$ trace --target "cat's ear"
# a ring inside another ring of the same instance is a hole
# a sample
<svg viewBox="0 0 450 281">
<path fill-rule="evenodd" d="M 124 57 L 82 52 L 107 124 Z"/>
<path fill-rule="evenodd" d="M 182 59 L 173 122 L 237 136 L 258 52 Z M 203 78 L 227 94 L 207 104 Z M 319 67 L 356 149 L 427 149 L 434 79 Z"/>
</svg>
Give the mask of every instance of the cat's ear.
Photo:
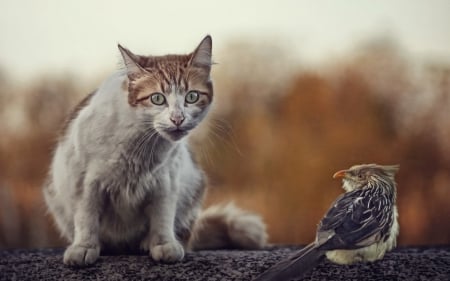
<svg viewBox="0 0 450 281">
<path fill-rule="evenodd" d="M 212 63 L 212 39 L 210 35 L 207 35 L 201 42 L 198 46 L 194 51 L 191 58 L 190 63 L 192 66 L 204 68 L 208 69 L 208 71 L 210 70 Z"/>
<path fill-rule="evenodd" d="M 121 53 L 125 67 L 126 67 L 127 73 L 129 77 L 134 75 L 142 73 L 146 71 L 138 64 L 138 57 L 132 53 L 132 52 L 118 44 L 118 47 Z"/>
</svg>

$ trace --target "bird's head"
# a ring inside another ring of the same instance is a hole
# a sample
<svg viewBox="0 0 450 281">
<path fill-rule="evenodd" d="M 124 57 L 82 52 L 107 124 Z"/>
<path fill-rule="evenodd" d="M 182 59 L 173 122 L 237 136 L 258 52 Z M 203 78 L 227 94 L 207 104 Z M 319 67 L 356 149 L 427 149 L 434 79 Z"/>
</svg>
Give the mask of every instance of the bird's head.
<svg viewBox="0 0 450 281">
<path fill-rule="evenodd" d="M 333 178 L 342 178 L 343 184 L 343 188 L 348 192 L 360 188 L 367 186 L 369 182 L 379 180 L 383 180 L 391 182 L 394 182 L 395 175 L 399 168 L 399 165 L 388 165 L 366 164 L 356 165 L 346 170 L 341 170 L 337 172 L 333 175 Z"/>
</svg>

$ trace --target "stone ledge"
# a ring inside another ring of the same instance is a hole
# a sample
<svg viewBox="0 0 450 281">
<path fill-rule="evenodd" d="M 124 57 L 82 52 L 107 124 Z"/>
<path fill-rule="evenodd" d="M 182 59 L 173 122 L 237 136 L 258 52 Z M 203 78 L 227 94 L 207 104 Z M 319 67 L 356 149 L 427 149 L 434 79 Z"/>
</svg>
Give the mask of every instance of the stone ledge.
<svg viewBox="0 0 450 281">
<path fill-rule="evenodd" d="M 141 255 L 125 256 L 102 256 L 96 264 L 90 267 L 81 269 L 72 269 L 62 264 L 63 249 L 20 250 L 0 250 L 0 280 L 146 280 L 212 280 L 250 280 L 274 264 L 280 259 L 293 253 L 302 247 L 279 246 L 264 250 L 256 251 L 223 250 L 213 251 L 203 251 L 188 253 L 183 261 L 175 264 L 159 264 L 152 261 L 149 257 Z M 372 263 L 364 263 L 347 266 L 339 266 L 326 261 L 322 262 L 315 270 L 305 276 L 303 280 L 406 280 L 410 281 L 419 280 L 450 280 L 450 245 L 435 247 L 405 247 L 399 248 L 387 254 L 383 260 Z"/>
</svg>

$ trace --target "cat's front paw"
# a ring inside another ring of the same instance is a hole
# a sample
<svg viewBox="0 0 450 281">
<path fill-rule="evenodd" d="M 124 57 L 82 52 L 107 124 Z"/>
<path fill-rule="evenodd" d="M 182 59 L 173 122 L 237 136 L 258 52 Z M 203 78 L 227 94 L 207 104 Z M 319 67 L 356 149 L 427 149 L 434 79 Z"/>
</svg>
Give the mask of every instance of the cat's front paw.
<svg viewBox="0 0 450 281">
<path fill-rule="evenodd" d="M 97 245 L 90 245 L 86 246 L 82 245 L 73 245 L 73 244 L 68 247 L 64 253 L 64 264 L 71 266 L 80 266 L 78 267 L 87 266 L 92 264 L 98 259 L 100 252 L 100 247 Z"/>
<path fill-rule="evenodd" d="M 184 256 L 184 249 L 182 245 L 177 241 L 175 239 L 175 241 L 153 246 L 150 250 L 152 258 L 156 261 L 169 262 L 174 262 L 182 260 Z"/>
</svg>

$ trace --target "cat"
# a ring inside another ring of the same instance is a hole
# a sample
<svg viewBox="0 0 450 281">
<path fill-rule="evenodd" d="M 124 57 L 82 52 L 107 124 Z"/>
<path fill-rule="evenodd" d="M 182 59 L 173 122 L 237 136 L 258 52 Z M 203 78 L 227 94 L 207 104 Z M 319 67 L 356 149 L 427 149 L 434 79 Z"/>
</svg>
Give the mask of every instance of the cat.
<svg viewBox="0 0 450 281">
<path fill-rule="evenodd" d="M 63 260 L 65 264 L 72 266 L 86 266 L 94 263 L 102 252 L 132 253 L 136 251 L 146 251 L 155 261 L 174 262 L 182 260 L 186 250 L 229 248 L 257 249 L 266 246 L 267 236 L 265 225 L 260 216 L 238 208 L 232 204 L 212 207 L 202 212 L 201 206 L 205 191 L 206 177 L 194 158 L 187 141 L 191 131 L 204 119 L 213 100 L 213 86 L 210 76 L 212 61 L 212 39 L 208 34 L 191 54 L 183 55 L 147 56 L 136 55 L 118 44 L 124 67 L 105 80 L 96 91 L 88 96 L 79 104 L 66 123 L 55 150 L 47 181 L 43 189 L 45 201 L 57 227 L 70 244 L 65 250 Z"/>
</svg>

